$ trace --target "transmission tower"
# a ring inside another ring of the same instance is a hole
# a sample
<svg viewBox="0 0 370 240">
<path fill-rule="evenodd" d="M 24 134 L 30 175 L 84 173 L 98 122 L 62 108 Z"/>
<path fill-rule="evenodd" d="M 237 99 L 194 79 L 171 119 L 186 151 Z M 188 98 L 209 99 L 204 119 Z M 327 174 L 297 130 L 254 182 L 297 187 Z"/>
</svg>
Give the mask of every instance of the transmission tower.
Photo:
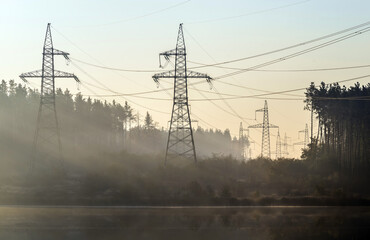
<svg viewBox="0 0 370 240">
<path fill-rule="evenodd" d="M 263 123 L 258 124 L 247 127 L 250 128 L 262 128 L 262 139 L 261 152 L 261 156 L 264 157 L 271 158 L 270 143 L 270 128 L 278 128 L 278 126 L 269 123 L 268 107 L 266 99 L 265 102 L 264 108 L 256 110 L 255 112 L 263 112 Z"/>
<path fill-rule="evenodd" d="M 276 155 L 276 159 L 278 159 L 282 157 L 281 146 L 281 142 L 279 130 L 278 132 L 276 142 L 276 153 L 275 151 Z"/>
<path fill-rule="evenodd" d="M 288 154 L 289 156 L 288 146 L 289 146 L 288 142 L 288 138 L 289 138 L 291 137 L 287 137 L 286 132 L 284 135 L 283 145 L 282 143 L 283 147 L 283 151 L 282 154 L 287 156 Z"/>
<path fill-rule="evenodd" d="M 53 45 L 50 27 L 50 23 L 48 23 L 44 42 L 43 53 L 43 58 L 42 69 L 22 74 L 19 76 L 23 81 L 27 82 L 26 78 L 41 78 L 41 87 L 40 102 L 37 120 L 37 124 L 33 143 L 35 156 L 39 157 L 44 156 L 45 160 L 55 159 L 61 168 L 62 165 L 62 149 L 57 115 L 55 103 L 55 78 L 74 78 L 76 82 L 80 82 L 78 78 L 73 74 L 60 71 L 54 69 L 54 55 L 62 55 L 68 62 L 69 60 L 68 53 L 53 48 Z M 32 160 L 31 167 L 35 164 Z"/>
<path fill-rule="evenodd" d="M 281 158 L 283 153 L 282 152 L 281 146 L 282 146 L 280 135 L 279 129 L 278 132 L 276 139 L 276 148 L 275 152 L 271 152 L 275 154 L 275 158 L 277 159 Z"/>
<path fill-rule="evenodd" d="M 239 144 L 240 156 L 242 160 L 246 159 L 247 155 L 246 154 L 246 146 L 250 145 L 248 143 L 249 129 L 244 129 L 242 123 L 243 122 L 240 122 L 239 133 Z M 248 135 L 246 136 L 244 133 L 244 131 L 247 131 Z"/>
<path fill-rule="evenodd" d="M 153 79 L 158 85 L 160 78 L 174 78 L 174 85 L 173 106 L 172 111 L 165 158 L 165 163 L 167 162 L 167 158 L 171 155 L 192 159 L 196 162 L 197 161 L 190 115 L 189 111 L 187 81 L 188 78 L 205 78 L 209 84 L 212 78 L 205 74 L 187 70 L 186 63 L 186 51 L 182 25 L 180 23 L 178 34 L 176 48 L 159 54 L 159 57 L 163 56 L 168 62 L 171 56 L 175 56 L 175 70 L 170 71 L 153 75 Z"/>
<path fill-rule="evenodd" d="M 309 143 L 309 138 L 308 125 L 306 124 L 304 132 L 305 137 L 304 138 L 304 143 L 305 147 L 307 147 Z"/>
<path fill-rule="evenodd" d="M 311 117 L 310 121 L 311 119 L 311 124 L 310 128 L 311 132 L 310 136 L 311 142 L 310 142 L 312 145 L 313 141 L 313 121 L 314 123 L 313 118 L 313 107 L 311 102 Z"/>
<path fill-rule="evenodd" d="M 248 159 L 252 159 L 252 149 L 251 144 L 253 144 L 253 150 L 255 150 L 255 141 L 251 140 L 253 139 L 248 138 L 248 143 L 249 145 L 247 150 L 248 156 L 245 157 Z"/>
<path fill-rule="evenodd" d="M 293 144 L 296 145 L 303 145 L 303 148 L 307 148 L 307 147 L 309 143 L 309 135 L 308 126 L 306 123 L 305 128 L 306 129 L 298 131 L 298 139 L 300 135 L 300 133 L 304 133 L 304 141 L 298 142 Z"/>
</svg>

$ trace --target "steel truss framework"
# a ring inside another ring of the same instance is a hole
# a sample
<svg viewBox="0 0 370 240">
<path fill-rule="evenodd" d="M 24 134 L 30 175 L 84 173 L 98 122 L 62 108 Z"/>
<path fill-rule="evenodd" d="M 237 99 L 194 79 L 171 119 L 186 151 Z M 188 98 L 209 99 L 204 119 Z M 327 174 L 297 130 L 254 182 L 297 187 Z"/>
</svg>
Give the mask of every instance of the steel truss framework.
<svg viewBox="0 0 370 240">
<path fill-rule="evenodd" d="M 245 160 L 247 157 L 246 148 L 249 148 L 249 129 L 247 128 L 248 129 L 243 128 L 243 126 L 242 122 L 240 122 L 239 133 L 239 142 L 240 156 L 242 160 Z M 247 135 L 244 134 L 244 131 L 247 131 Z"/>
<path fill-rule="evenodd" d="M 276 150 L 275 155 L 276 153 L 276 159 L 278 159 L 282 157 L 281 144 L 280 132 L 278 131 L 277 137 L 276 140 Z"/>
<path fill-rule="evenodd" d="M 268 107 L 266 99 L 265 102 L 264 108 L 256 110 L 255 112 L 263 112 L 263 123 L 258 124 L 249 126 L 248 128 L 262 128 L 262 139 L 261 152 L 261 156 L 264 157 L 271 158 L 270 143 L 270 128 L 278 128 L 278 126 L 269 123 Z"/>
<path fill-rule="evenodd" d="M 286 133 L 284 134 L 283 145 L 282 143 L 283 147 L 283 150 L 282 155 L 287 156 L 289 155 L 288 148 L 289 144 L 288 143 L 288 138 L 289 138 L 291 137 L 287 137 Z"/>
<path fill-rule="evenodd" d="M 53 159 L 58 161 L 54 162 L 54 166 L 62 167 L 62 148 L 60 136 L 59 127 L 55 103 L 55 78 L 74 78 L 77 83 L 80 80 L 73 74 L 60 71 L 54 69 L 54 55 L 62 55 L 67 60 L 69 60 L 68 53 L 58 50 L 53 48 L 53 44 L 50 27 L 50 23 L 48 23 L 44 42 L 43 53 L 43 58 L 42 69 L 22 74 L 19 76 L 23 81 L 27 82 L 26 78 L 41 78 L 41 89 L 40 102 L 37 119 L 37 124 L 33 144 L 35 157 L 41 158 L 42 157 L 49 160 Z M 31 162 L 31 168 L 34 164 L 34 161 Z"/>
<path fill-rule="evenodd" d="M 307 125 L 306 123 L 305 128 L 306 129 L 298 131 L 298 137 L 299 139 L 300 133 L 304 133 L 304 141 L 294 143 L 294 145 L 303 145 L 303 148 L 307 148 L 309 143 L 309 138 L 308 123 Z"/>
<path fill-rule="evenodd" d="M 165 164 L 167 161 L 169 156 L 178 156 L 191 159 L 193 159 L 195 163 L 197 160 L 192 128 L 188 102 L 188 93 L 187 82 L 188 78 L 205 78 L 209 84 L 212 79 L 208 75 L 192 71 L 187 70 L 186 61 L 186 50 L 182 24 L 179 25 L 176 49 L 160 53 L 159 57 L 163 56 L 167 61 L 171 55 L 175 57 L 175 70 L 170 71 L 153 75 L 153 80 L 158 84 L 161 78 L 174 78 L 174 85 L 173 106 L 172 111 L 165 158 Z"/>
</svg>

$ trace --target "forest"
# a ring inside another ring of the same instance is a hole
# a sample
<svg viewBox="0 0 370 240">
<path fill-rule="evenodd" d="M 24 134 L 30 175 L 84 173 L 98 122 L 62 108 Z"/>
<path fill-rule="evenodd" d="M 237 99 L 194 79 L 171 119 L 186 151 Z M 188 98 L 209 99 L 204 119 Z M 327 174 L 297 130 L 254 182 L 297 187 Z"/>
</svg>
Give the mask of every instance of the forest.
<svg viewBox="0 0 370 240">
<path fill-rule="evenodd" d="M 366 205 L 370 204 L 370 190 L 365 187 L 369 180 L 369 108 L 369 85 L 364 86 L 356 85 L 349 88 L 322 83 L 318 88 L 312 84 L 306 90 L 306 109 L 314 112 L 320 121 L 318 138 L 313 138 L 307 149 L 303 150 L 301 159 L 291 159 L 283 158 L 276 160 L 259 158 L 243 161 L 241 157 L 239 140 L 231 137 L 229 130 L 195 129 L 195 138 L 199 160 L 197 164 L 179 159 L 171 160 L 165 167 L 163 159 L 167 135 L 166 129 L 158 129 L 149 112 L 140 118 L 132 107 L 126 102 L 123 106 L 114 101 L 110 102 L 88 98 L 80 94 L 73 95 L 67 90 L 58 89 L 56 93 L 58 117 L 60 124 L 65 170 L 63 174 L 42 164 L 42 159 L 36 159 L 34 168 L 31 172 L 29 165 L 33 149 L 32 144 L 39 100 L 39 92 L 13 82 L 2 81 L 0 88 L 0 149 L 1 153 L 0 170 L 0 204 L 91 205 Z"/>
<path fill-rule="evenodd" d="M 109 102 L 85 97 L 79 93 L 72 95 L 68 90 L 56 89 L 56 106 L 62 144 L 65 158 L 80 156 L 85 157 L 101 152 L 117 153 L 123 151 L 141 154 L 164 154 L 167 138 L 167 129 L 159 128 L 149 112 L 142 115 L 136 111 L 126 102 L 123 106 L 115 101 Z M 8 82 L 3 80 L 0 85 L 0 124 L 0 141 L 9 149 L 15 145 L 27 148 L 31 147 L 35 131 L 40 98 L 39 92 L 20 84 L 16 84 L 12 79 Z M 198 145 L 197 153 L 200 157 L 218 154 L 231 155 L 235 157 L 240 157 L 239 143 L 236 138 L 232 139 L 228 129 L 222 131 L 218 129 L 205 129 L 198 127 L 193 131 Z"/>
<path fill-rule="evenodd" d="M 317 137 L 312 139 L 311 150 L 305 153 L 306 157 L 318 161 L 331 161 L 343 171 L 348 171 L 354 173 L 361 171 L 365 173 L 369 171 L 370 167 L 370 104 L 369 100 L 370 92 L 370 82 L 366 85 L 362 86 L 358 83 L 351 87 L 341 86 L 337 83 L 328 85 L 323 82 L 317 87 L 312 82 L 306 93 L 306 109 L 313 111 L 319 120 Z"/>
</svg>

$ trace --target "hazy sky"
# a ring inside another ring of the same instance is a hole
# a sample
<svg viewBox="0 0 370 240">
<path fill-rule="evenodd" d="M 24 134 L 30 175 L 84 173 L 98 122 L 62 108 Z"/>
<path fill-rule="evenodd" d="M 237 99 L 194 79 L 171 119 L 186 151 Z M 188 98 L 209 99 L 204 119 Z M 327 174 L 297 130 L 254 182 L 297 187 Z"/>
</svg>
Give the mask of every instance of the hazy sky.
<svg viewBox="0 0 370 240">
<path fill-rule="evenodd" d="M 116 68 L 167 71 L 173 68 L 170 63 L 165 69 L 159 69 L 158 53 L 175 48 L 179 22 L 184 24 L 184 31 L 189 61 L 208 63 L 220 62 L 249 56 L 293 45 L 369 21 L 370 11 L 370 0 L 313 0 L 309 1 L 277 0 L 231 0 L 149 1 L 88 0 L 84 1 L 70 0 L 59 1 L 45 0 L 0 0 L 0 20 L 1 38 L 0 79 L 19 81 L 19 74 L 41 68 L 42 58 L 41 52 L 47 23 L 51 22 L 54 47 L 70 53 L 72 58 L 95 64 Z M 214 82 L 215 89 L 220 93 L 240 95 L 252 95 L 264 93 L 256 90 L 277 91 L 306 87 L 312 82 L 333 82 L 369 74 L 370 68 L 348 70 L 313 72 L 247 72 L 221 81 L 256 89 L 252 90 L 227 85 L 218 81 Z M 203 128 L 216 127 L 223 130 L 228 127 L 233 135 L 237 135 L 241 119 L 235 115 L 234 110 L 239 116 L 252 120 L 244 120 L 244 127 L 262 121 L 262 114 L 258 115 L 255 122 L 255 110 L 263 107 L 264 99 L 251 98 L 222 101 L 192 101 L 192 99 L 205 99 L 194 89 L 190 88 L 189 93 L 192 115 Z M 304 55 L 269 66 L 262 69 L 302 69 L 325 68 L 364 65 L 370 64 L 369 45 L 370 32 Z M 76 73 L 83 83 L 98 85 L 90 75 L 110 89 L 124 94 L 155 90 L 156 86 L 151 77 L 153 73 L 118 72 L 96 68 L 76 62 L 66 66 L 64 59 L 58 58 L 55 69 Z M 298 133 L 309 121 L 309 112 L 303 110 L 304 104 L 299 100 L 275 100 L 269 99 L 270 122 L 279 126 L 281 135 L 286 132 L 293 142 L 302 141 L 297 139 Z M 172 106 L 172 101 L 166 92 L 158 92 L 141 96 L 170 100 L 153 100 L 130 97 L 125 97 L 143 116 L 148 109 L 160 126 L 167 126 Z M 247 68 L 305 49 L 316 44 L 313 44 L 282 52 L 227 65 L 228 67 Z M 79 91 L 72 79 L 57 79 L 56 87 L 68 88 L 74 93 L 80 91 L 85 95 L 113 93 L 89 86 L 90 90 L 82 86 Z M 196 70 L 216 77 L 234 71 L 214 68 L 203 68 Z M 254 155 L 260 154 L 261 131 L 251 130 L 251 136 L 256 142 Z M 214 92 L 205 94 L 207 98 L 219 98 L 214 89 L 210 90 L 204 79 L 204 84 L 195 85 L 197 89 Z M 275 151 L 275 140 L 276 130 L 272 129 L 271 150 Z M 161 81 L 163 88 L 172 87 L 173 81 Z M 32 79 L 30 84 L 39 87 L 40 79 Z M 300 155 L 298 146 L 290 156 Z M 363 84 L 370 82 L 368 77 L 358 81 Z M 287 98 L 292 96 L 274 95 L 269 97 Z M 114 97 L 119 102 L 124 103 L 124 97 Z M 290 93 L 303 95 L 304 91 Z M 188 67 L 196 66 L 188 62 Z M 352 81 L 344 84 L 353 85 Z"/>
</svg>

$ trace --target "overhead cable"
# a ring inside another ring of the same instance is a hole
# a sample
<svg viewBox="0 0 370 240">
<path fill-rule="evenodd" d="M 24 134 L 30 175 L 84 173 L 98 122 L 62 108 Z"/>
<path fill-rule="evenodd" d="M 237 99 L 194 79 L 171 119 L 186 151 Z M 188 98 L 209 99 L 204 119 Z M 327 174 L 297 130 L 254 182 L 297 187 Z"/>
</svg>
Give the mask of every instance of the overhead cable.
<svg viewBox="0 0 370 240">
<path fill-rule="evenodd" d="M 306 3 L 312 0 L 303 0 L 305 1 L 301 1 L 293 3 L 280 6 L 272 8 L 247 13 L 236 15 L 225 17 L 212 19 L 196 21 L 192 22 L 188 22 L 185 24 L 197 24 L 208 23 L 212 22 L 221 21 L 239 18 L 242 17 L 259 14 L 276 10 L 293 6 L 300 4 Z"/>
<path fill-rule="evenodd" d="M 316 50 L 345 40 L 356 36 L 366 32 L 370 31 L 370 26 L 365 28 L 357 31 L 346 35 L 315 46 L 306 49 L 298 52 L 281 57 L 274 60 L 270 61 L 247 68 L 234 72 L 222 75 L 214 78 L 214 80 L 215 80 L 232 76 L 240 74 L 249 71 L 260 68 L 280 62 L 292 58 L 311 52 Z"/>
<path fill-rule="evenodd" d="M 286 47 L 266 52 L 255 55 L 250 56 L 236 59 L 227 61 L 220 62 L 212 64 L 206 64 L 195 62 L 193 62 L 201 65 L 203 66 L 193 67 L 193 69 L 198 68 L 202 68 L 206 67 L 222 65 L 237 62 L 255 58 L 268 55 L 279 52 L 306 45 L 319 41 L 329 38 L 355 30 L 366 26 L 370 24 L 370 21 L 363 23 L 346 29 L 342 30 L 329 34 L 310 40 L 296 44 Z"/>
</svg>

